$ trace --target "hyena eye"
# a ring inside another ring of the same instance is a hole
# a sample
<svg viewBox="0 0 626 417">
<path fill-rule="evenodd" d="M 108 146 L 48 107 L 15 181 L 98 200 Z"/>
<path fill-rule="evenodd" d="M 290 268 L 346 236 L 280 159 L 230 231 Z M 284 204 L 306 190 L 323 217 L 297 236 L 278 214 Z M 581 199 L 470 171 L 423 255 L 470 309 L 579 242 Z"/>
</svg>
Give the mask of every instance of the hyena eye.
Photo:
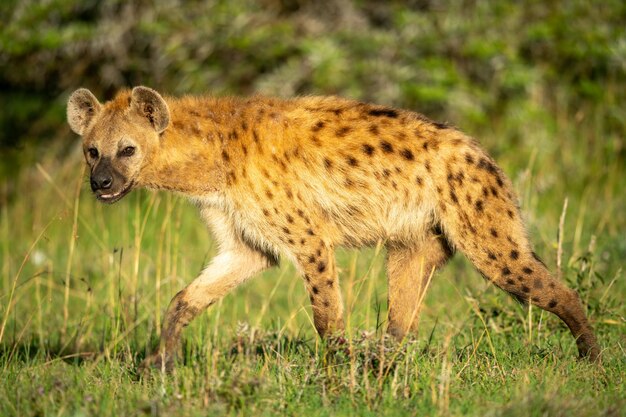
<svg viewBox="0 0 626 417">
<path fill-rule="evenodd" d="M 121 156 L 128 157 L 132 156 L 135 152 L 135 147 L 129 146 L 125 148 L 120 152 L 120 154 Z"/>
<path fill-rule="evenodd" d="M 94 148 L 89 148 L 88 151 L 89 156 L 93 159 L 95 159 L 97 158 L 99 154 L 98 155 L 98 150 Z"/>
</svg>

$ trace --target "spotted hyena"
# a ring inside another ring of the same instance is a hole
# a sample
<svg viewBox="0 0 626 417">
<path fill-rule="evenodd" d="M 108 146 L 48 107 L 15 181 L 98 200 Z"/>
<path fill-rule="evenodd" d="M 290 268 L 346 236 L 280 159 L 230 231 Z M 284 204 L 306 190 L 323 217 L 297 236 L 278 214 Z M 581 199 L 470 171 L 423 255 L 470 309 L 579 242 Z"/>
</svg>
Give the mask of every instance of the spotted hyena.
<svg viewBox="0 0 626 417">
<path fill-rule="evenodd" d="M 72 130 L 83 137 L 84 154 L 91 173 L 90 184 L 97 199 L 112 204 L 137 187 L 168 190 L 187 196 L 199 206 L 202 218 L 209 224 L 219 245 L 219 253 L 193 282 L 173 297 L 165 317 L 159 350 L 145 364 L 172 366 L 182 329 L 195 317 L 234 288 L 262 270 L 276 265 L 280 255 L 293 261 L 302 276 L 311 301 L 315 328 L 322 337 L 343 330 L 343 309 L 334 255 L 337 246 L 360 247 L 383 242 L 387 249 L 388 297 L 388 332 L 399 339 L 417 327 L 419 306 L 429 277 L 459 249 L 488 280 L 522 301 L 527 301 L 559 316 L 574 334 L 580 355 L 596 359 L 600 352 L 577 293 L 553 277 L 535 253 L 528 240 L 511 183 L 487 153 L 471 138 L 454 128 L 432 121 L 417 113 L 333 97 L 308 97 L 286 100 L 262 97 L 243 98 L 163 97 L 145 86 L 119 92 L 114 99 L 102 105 L 86 88 L 75 91 L 68 101 L 68 120 Z"/>
</svg>

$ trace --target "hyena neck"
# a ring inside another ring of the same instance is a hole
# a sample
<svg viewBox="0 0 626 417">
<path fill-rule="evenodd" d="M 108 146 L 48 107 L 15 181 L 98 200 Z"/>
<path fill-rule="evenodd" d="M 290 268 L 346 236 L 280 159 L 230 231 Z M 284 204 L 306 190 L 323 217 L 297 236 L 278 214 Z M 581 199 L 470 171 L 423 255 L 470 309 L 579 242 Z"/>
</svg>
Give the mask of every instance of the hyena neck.
<svg viewBox="0 0 626 417">
<path fill-rule="evenodd" d="M 227 170 L 220 156 L 225 143 L 220 138 L 220 130 L 218 125 L 208 117 L 196 110 L 198 107 L 197 100 L 179 99 L 167 100 L 171 115 L 169 127 L 161 134 L 159 145 L 146 159 L 142 173 L 142 182 L 147 188 L 156 189 L 163 189 L 180 193 L 192 198 L 201 198 L 214 196 L 223 192 L 225 187 Z"/>
<path fill-rule="evenodd" d="M 278 146 L 278 142 L 284 139 L 288 123 L 285 113 L 291 108 L 288 102 L 272 98 L 256 97 L 248 99 L 240 98 L 213 98 L 186 97 L 179 99 L 166 99 L 170 112 L 170 124 L 161 136 L 159 145 L 153 156 L 145 160 L 144 169 L 149 169 L 145 183 L 147 187 L 173 190 L 197 199 L 212 198 L 217 195 L 226 196 L 229 190 L 237 186 L 238 174 L 246 175 L 242 171 L 266 152 L 264 140 L 268 139 L 272 141 L 272 146 Z"/>
</svg>

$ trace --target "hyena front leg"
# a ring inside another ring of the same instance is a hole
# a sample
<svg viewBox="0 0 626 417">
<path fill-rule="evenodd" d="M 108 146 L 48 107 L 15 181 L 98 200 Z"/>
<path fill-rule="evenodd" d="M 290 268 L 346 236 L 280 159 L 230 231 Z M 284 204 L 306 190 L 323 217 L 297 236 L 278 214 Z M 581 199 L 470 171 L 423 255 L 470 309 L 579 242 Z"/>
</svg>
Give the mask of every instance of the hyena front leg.
<svg viewBox="0 0 626 417">
<path fill-rule="evenodd" d="M 164 319 L 160 341 L 159 351 L 146 359 L 142 365 L 143 368 L 152 367 L 170 370 L 174 362 L 180 339 L 182 329 L 188 325 L 196 316 L 236 287 L 257 273 L 272 265 L 272 260 L 261 253 L 248 249 L 236 251 L 232 250 L 218 254 L 196 279 L 184 289 L 176 294 L 170 303 Z"/>
<path fill-rule="evenodd" d="M 427 289 L 428 283 L 435 271 L 446 263 L 453 253 L 444 236 L 440 231 L 434 229 L 429 232 L 427 237 L 423 242 L 411 247 L 389 245 L 387 257 L 388 291 L 388 325 L 387 332 L 399 340 L 403 339 L 408 332 L 416 332 L 419 320 L 419 311 Z"/>
<path fill-rule="evenodd" d="M 169 305 L 164 319 L 158 352 L 146 359 L 140 366 L 144 369 L 151 367 L 170 370 L 173 365 L 178 347 L 182 329 L 188 325 L 197 315 L 242 283 L 264 269 L 275 265 L 277 261 L 274 257 L 249 247 L 236 236 L 227 218 L 217 213 L 212 213 L 208 219 L 214 226 L 215 236 L 220 243 L 220 252 L 193 282 L 174 296 Z"/>
<path fill-rule="evenodd" d="M 178 347 L 182 330 L 200 313 L 252 276 L 272 265 L 272 261 L 263 254 L 250 250 L 236 252 L 230 251 L 219 254 L 213 260 L 193 282 L 174 296 L 169 305 L 164 319 L 160 341 L 159 351 L 150 357 L 143 363 L 142 367 L 164 368 L 169 371 L 173 365 Z"/>
<path fill-rule="evenodd" d="M 308 245 L 308 249 L 296 254 L 296 258 L 299 268 L 302 273 L 312 306 L 314 322 L 315 327 L 320 336 L 324 337 L 343 330 L 344 326 L 343 319 L 343 307 L 336 268 L 333 248 L 320 241 Z"/>
</svg>

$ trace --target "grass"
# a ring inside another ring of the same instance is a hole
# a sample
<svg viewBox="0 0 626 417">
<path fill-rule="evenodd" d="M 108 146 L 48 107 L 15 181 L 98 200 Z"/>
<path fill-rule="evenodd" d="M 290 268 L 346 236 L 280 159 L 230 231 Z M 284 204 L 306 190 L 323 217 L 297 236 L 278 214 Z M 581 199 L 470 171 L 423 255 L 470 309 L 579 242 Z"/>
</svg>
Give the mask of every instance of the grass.
<svg viewBox="0 0 626 417">
<path fill-rule="evenodd" d="M 567 121 L 543 130 L 532 124 L 513 124 L 524 141 L 513 144 L 500 139 L 509 137 L 513 116 L 495 126 L 498 132 L 486 132 L 482 139 L 514 181 L 536 247 L 551 269 L 580 291 L 604 351 L 601 367 L 577 360 L 572 337 L 558 319 L 538 309 L 523 309 L 505 294 L 489 286 L 460 254 L 433 281 L 423 309 L 420 335 L 399 344 L 385 338 L 386 300 L 383 248 L 339 252 L 337 256 L 347 313 L 347 345 L 326 344 L 316 337 L 304 287 L 292 266 L 285 262 L 235 291 L 200 317 L 185 331 L 180 363 L 172 375 L 138 376 L 136 366 L 157 343 L 163 312 L 171 297 L 195 276 L 216 250 L 195 209 L 187 201 L 169 194 L 135 192 L 114 206 L 99 205 L 89 194 L 79 152 L 58 159 L 59 150 L 53 144 L 36 166 L 0 183 L 5 200 L 0 207 L 0 326 L 0 416 L 107 415 L 354 415 L 622 415 L 626 409 L 625 294 L 621 260 L 626 255 L 623 180 L 626 174 L 616 137 L 601 140 L 596 132 L 602 117 L 590 115 L 591 122 L 580 125 Z"/>
</svg>

